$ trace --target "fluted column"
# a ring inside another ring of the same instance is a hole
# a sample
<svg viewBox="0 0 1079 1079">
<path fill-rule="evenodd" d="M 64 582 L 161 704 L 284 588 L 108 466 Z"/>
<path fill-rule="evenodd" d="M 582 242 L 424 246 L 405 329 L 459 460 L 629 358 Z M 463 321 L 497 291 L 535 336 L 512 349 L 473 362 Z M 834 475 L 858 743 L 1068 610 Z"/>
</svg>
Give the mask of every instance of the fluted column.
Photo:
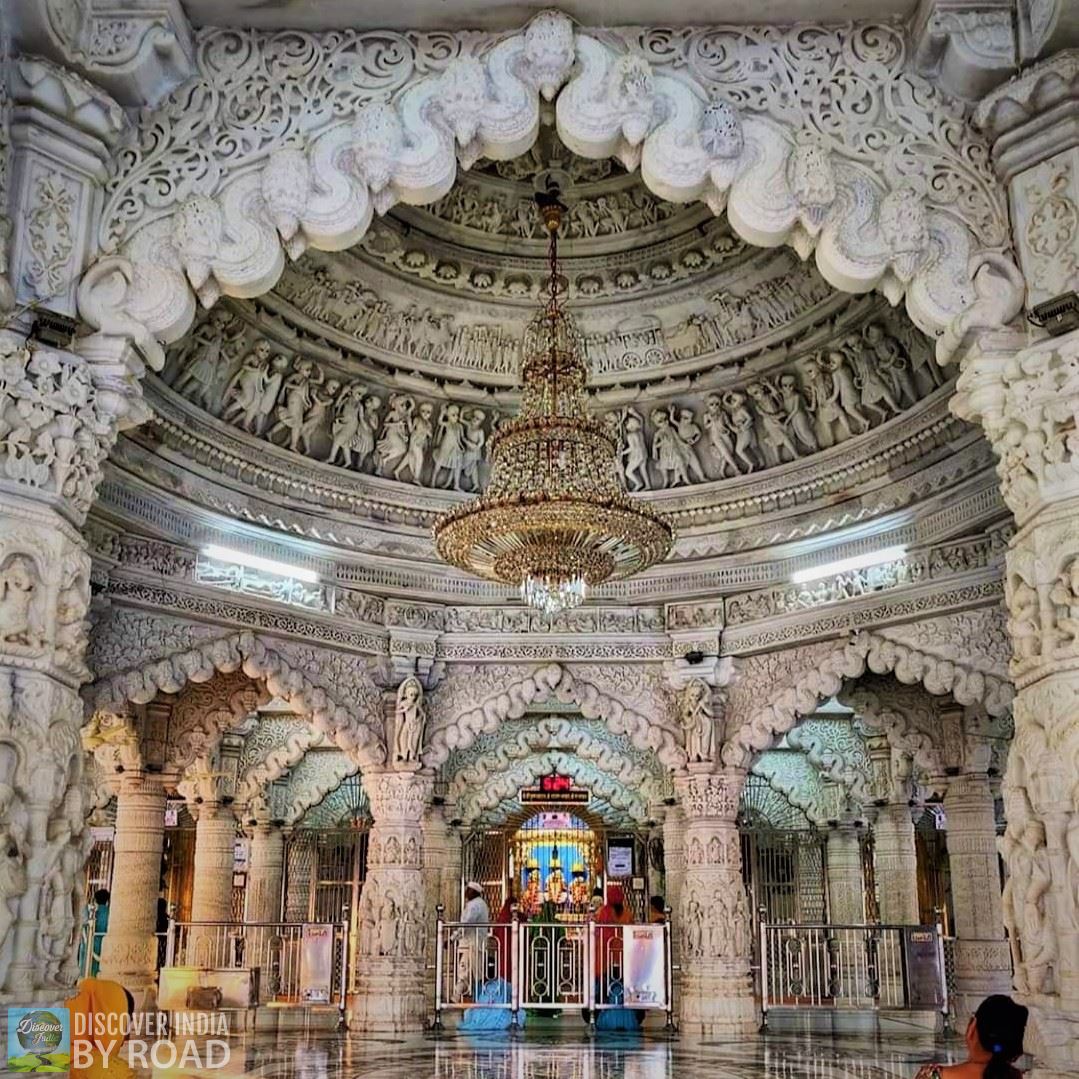
<svg viewBox="0 0 1079 1079">
<path fill-rule="evenodd" d="M 949 779 L 944 803 L 947 823 L 946 840 L 950 868 L 955 936 L 956 1012 L 961 1016 L 970 1013 L 986 995 L 1009 992 L 1011 983 L 1011 966 L 1008 946 L 1005 940 L 993 797 L 988 775 L 982 773 L 957 776 Z"/>
<path fill-rule="evenodd" d="M 864 881 L 860 837 L 859 830 L 853 822 L 844 821 L 831 826 L 828 831 L 826 848 L 827 870 L 827 886 L 829 921 L 833 924 L 863 924 L 865 919 L 864 900 Z"/>
<path fill-rule="evenodd" d="M 100 976 L 117 980 L 137 996 L 145 991 L 155 979 L 157 953 L 156 926 L 164 831 L 165 789 L 157 776 L 127 773 L 119 781 L 116 797 L 113 880 L 107 929 L 102 946 Z"/>
<path fill-rule="evenodd" d="M 920 922 L 917 883 L 917 858 L 914 829 L 910 807 L 906 802 L 886 804 L 878 808 L 874 825 L 874 855 L 875 873 L 881 923 L 914 925 Z"/>
<path fill-rule="evenodd" d="M 284 862 L 284 837 L 280 827 L 272 823 L 258 823 L 252 827 L 245 907 L 245 917 L 248 922 L 275 922 L 281 919 Z"/>
<path fill-rule="evenodd" d="M 687 772 L 674 780 L 685 818 L 685 868 L 680 900 L 679 936 L 682 963 L 681 992 L 681 1029 L 690 1033 L 725 1036 L 748 1034 L 758 1029 L 758 1016 L 750 973 L 751 951 L 751 924 L 742 876 L 740 838 L 737 823 L 738 802 L 745 779 L 744 770 L 730 768 L 713 772 L 714 764 L 687 765 Z"/>
<path fill-rule="evenodd" d="M 360 902 L 357 988 L 353 1004 L 353 1029 L 365 1032 L 397 1032 L 421 1030 L 426 1022 L 425 967 L 428 927 L 432 912 L 428 909 L 424 884 L 424 832 L 422 821 L 433 790 L 433 777 L 412 769 L 366 773 L 362 779 L 370 800 L 373 822 L 368 850 L 367 874 Z"/>
<path fill-rule="evenodd" d="M 230 921 L 232 917 L 233 869 L 236 832 L 235 819 L 230 808 L 217 803 L 205 803 L 198 807 L 194 860 L 191 921 Z"/>
</svg>

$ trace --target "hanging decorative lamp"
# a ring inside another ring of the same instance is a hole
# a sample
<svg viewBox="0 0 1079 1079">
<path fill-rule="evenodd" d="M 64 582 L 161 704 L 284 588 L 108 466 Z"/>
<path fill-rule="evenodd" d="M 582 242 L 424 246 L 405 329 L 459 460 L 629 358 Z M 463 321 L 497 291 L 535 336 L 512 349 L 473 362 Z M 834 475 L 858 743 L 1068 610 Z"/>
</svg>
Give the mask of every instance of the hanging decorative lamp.
<svg viewBox="0 0 1079 1079">
<path fill-rule="evenodd" d="M 480 497 L 442 515 L 434 527 L 437 552 L 444 560 L 479 577 L 518 587 L 524 601 L 549 615 L 581 605 L 590 590 L 608 580 L 626 578 L 664 559 L 670 551 L 674 533 L 667 520 L 626 494 L 615 440 L 602 423 L 586 413 L 587 372 L 581 335 L 562 303 L 567 288 L 558 262 L 558 232 L 565 210 L 557 186 L 535 196 L 548 234 L 549 273 L 546 300 L 526 328 L 522 345 L 522 394 L 519 414 L 501 425 L 490 441 L 490 479 Z"/>
</svg>

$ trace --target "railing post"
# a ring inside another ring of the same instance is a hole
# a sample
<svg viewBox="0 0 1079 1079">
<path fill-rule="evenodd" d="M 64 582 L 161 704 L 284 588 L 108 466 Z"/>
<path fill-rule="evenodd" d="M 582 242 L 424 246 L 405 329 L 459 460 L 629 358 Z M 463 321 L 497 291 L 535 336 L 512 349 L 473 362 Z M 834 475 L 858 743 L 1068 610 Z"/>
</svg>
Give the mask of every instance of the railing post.
<svg viewBox="0 0 1079 1079">
<path fill-rule="evenodd" d="M 769 979 L 769 966 L 767 909 L 762 905 L 758 908 L 759 918 L 759 946 L 760 952 L 759 973 L 761 984 L 762 1018 L 761 1024 L 762 1029 L 767 1027 L 768 1013 Z"/>
<path fill-rule="evenodd" d="M 594 1032 L 595 1026 L 596 954 L 595 923 L 591 914 L 587 923 L 586 958 L 586 969 L 584 973 L 586 1006 L 588 1011 L 590 1032 Z"/>
<path fill-rule="evenodd" d="M 169 903 L 167 911 L 166 949 L 165 966 L 169 967 L 176 966 L 175 961 L 177 926 L 175 915 L 176 908 L 174 903 Z"/>
<path fill-rule="evenodd" d="M 671 916 L 671 908 L 668 904 L 664 909 L 664 937 L 666 996 L 666 1018 L 665 1031 L 674 1032 L 676 1028 L 673 1017 L 674 1012 L 673 991 L 673 946 Z"/>
<path fill-rule="evenodd" d="M 341 936 L 341 962 L 339 992 L 340 996 L 338 1030 L 347 1029 L 347 991 L 349 971 L 350 910 L 349 904 L 343 904 L 342 909 Z"/>
<path fill-rule="evenodd" d="M 941 908 L 937 908 L 936 913 L 937 918 L 936 925 L 937 950 L 938 956 L 938 973 L 939 973 L 944 1031 L 948 1033 L 951 1029 L 950 1014 L 950 1001 L 947 980 L 943 917 Z"/>
<path fill-rule="evenodd" d="M 520 978 L 523 965 L 520 959 L 520 928 L 518 907 L 514 902 L 511 906 L 510 915 L 511 919 L 509 949 L 509 965 L 511 996 L 511 1027 L 516 1031 L 519 1026 Z"/>
<path fill-rule="evenodd" d="M 439 903 L 436 907 L 436 947 L 435 966 L 436 988 L 435 1015 L 433 1029 L 440 1031 L 443 1029 L 441 1017 L 442 1008 L 443 978 L 444 915 L 445 907 Z"/>
</svg>

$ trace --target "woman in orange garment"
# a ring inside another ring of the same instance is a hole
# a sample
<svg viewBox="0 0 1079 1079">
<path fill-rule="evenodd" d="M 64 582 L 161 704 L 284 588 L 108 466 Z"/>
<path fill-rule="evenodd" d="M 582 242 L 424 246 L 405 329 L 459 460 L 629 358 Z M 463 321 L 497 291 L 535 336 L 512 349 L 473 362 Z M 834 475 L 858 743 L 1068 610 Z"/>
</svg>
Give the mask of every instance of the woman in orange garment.
<svg viewBox="0 0 1079 1079">
<path fill-rule="evenodd" d="M 612 884 L 608 886 L 607 901 L 597 914 L 596 946 L 595 965 L 597 1002 L 620 1006 L 598 1010 L 595 1027 L 600 1030 L 637 1030 L 638 1024 L 634 1011 L 621 1006 L 624 1000 L 624 959 L 621 926 L 634 924 L 633 914 L 625 905 L 622 885 Z"/>
<path fill-rule="evenodd" d="M 129 1065 L 120 1055 L 133 1009 L 133 1000 L 127 990 L 118 983 L 110 980 L 86 977 L 80 981 L 76 995 L 65 1002 L 71 1023 L 72 1076 L 76 1079 L 127 1079 L 132 1073 Z"/>
</svg>

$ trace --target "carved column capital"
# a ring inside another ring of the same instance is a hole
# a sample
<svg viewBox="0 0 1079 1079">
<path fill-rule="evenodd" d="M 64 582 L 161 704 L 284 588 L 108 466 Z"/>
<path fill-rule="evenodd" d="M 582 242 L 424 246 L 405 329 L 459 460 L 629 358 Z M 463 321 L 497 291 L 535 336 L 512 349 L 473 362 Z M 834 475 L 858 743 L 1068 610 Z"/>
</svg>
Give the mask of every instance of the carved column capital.
<svg viewBox="0 0 1079 1079">
<path fill-rule="evenodd" d="M 434 786 L 434 776 L 429 772 L 371 772 L 363 774 L 363 784 L 370 802 L 373 819 L 377 822 L 419 824 L 432 797 Z"/>
<path fill-rule="evenodd" d="M 724 768 L 717 771 L 712 764 L 689 764 L 684 773 L 675 777 L 675 788 L 687 820 L 702 819 L 712 819 L 732 822 L 737 819 L 738 808 L 747 773 L 743 768 Z"/>
<path fill-rule="evenodd" d="M 41 54 L 71 68 L 109 93 L 127 107 L 153 106 L 194 71 L 194 40 L 180 0 L 91 0 L 73 7 L 64 0 L 40 0 L 12 6 L 14 41 L 22 51 Z"/>
</svg>

